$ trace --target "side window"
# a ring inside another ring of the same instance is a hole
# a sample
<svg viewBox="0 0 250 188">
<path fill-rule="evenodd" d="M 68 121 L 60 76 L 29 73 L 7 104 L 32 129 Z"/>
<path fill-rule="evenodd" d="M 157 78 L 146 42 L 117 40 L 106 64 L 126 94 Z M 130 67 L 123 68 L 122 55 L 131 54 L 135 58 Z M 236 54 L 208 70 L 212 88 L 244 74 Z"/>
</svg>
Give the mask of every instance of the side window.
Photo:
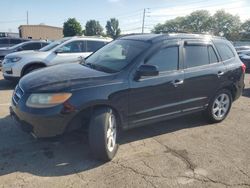
<svg viewBox="0 0 250 188">
<path fill-rule="evenodd" d="M 75 42 L 71 42 L 67 44 L 60 48 L 62 51 L 62 53 L 79 53 L 84 52 L 84 42 L 82 41 L 73 41 Z"/>
<path fill-rule="evenodd" d="M 184 58 L 185 68 L 189 68 L 199 66 L 210 64 L 209 63 L 208 49 L 206 45 L 185 45 L 184 50 Z"/>
<path fill-rule="evenodd" d="M 179 47 L 177 46 L 172 46 L 174 47 L 169 47 L 162 49 L 159 51 L 149 59 L 146 63 L 146 64 L 158 66 L 159 71 L 161 72 L 166 71 L 177 70 L 178 68 L 179 51 Z"/>
<path fill-rule="evenodd" d="M 48 43 L 41 43 L 41 48 L 42 48 L 48 45 Z"/>
<path fill-rule="evenodd" d="M 40 43 L 30 43 L 25 45 L 21 48 L 24 50 L 36 50 L 41 48 L 41 47 Z"/>
<path fill-rule="evenodd" d="M 212 46 L 208 46 L 208 50 L 209 54 L 210 63 L 214 63 L 219 62 L 218 58 L 215 52 L 213 47 Z"/>
<path fill-rule="evenodd" d="M 10 39 L 10 44 L 18 44 L 22 42 L 20 39 Z"/>
<path fill-rule="evenodd" d="M 86 41 L 86 45 L 87 47 L 86 52 L 95 52 L 96 51 L 105 45 L 105 43 L 101 41 Z"/>
<path fill-rule="evenodd" d="M 232 50 L 227 44 L 223 43 L 219 43 L 215 42 L 215 45 L 223 61 L 229 60 L 230 59 L 234 57 L 235 56 Z"/>
<path fill-rule="evenodd" d="M 7 39 L 1 39 L 0 42 L 0 44 L 9 44 L 9 40 Z"/>
</svg>

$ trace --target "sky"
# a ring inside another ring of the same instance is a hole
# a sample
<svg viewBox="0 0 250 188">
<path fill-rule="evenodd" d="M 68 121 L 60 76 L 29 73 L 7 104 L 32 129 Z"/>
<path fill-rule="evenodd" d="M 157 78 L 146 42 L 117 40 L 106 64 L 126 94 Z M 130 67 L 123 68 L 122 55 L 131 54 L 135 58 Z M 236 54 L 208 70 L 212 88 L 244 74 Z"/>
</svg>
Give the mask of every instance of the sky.
<svg viewBox="0 0 250 188">
<path fill-rule="evenodd" d="M 8 0 L 1 2 L 0 21 L 0 32 L 18 32 L 19 25 L 26 24 L 26 13 L 28 10 L 29 16 L 29 24 L 43 24 L 62 27 L 64 22 L 69 18 L 76 18 L 84 28 L 86 21 L 93 19 L 98 20 L 104 28 L 107 20 L 114 17 L 119 20 L 122 33 L 132 33 L 141 32 L 143 16 L 143 11 L 145 8 L 145 32 L 149 32 L 158 23 L 163 23 L 167 20 L 172 19 L 178 16 L 185 16 L 196 10 L 200 10 L 204 9 L 210 11 L 211 14 L 215 14 L 216 10 L 222 9 L 231 14 L 240 16 L 242 22 L 250 18 L 250 0 L 92 0 L 90 1 L 78 0 Z"/>
</svg>

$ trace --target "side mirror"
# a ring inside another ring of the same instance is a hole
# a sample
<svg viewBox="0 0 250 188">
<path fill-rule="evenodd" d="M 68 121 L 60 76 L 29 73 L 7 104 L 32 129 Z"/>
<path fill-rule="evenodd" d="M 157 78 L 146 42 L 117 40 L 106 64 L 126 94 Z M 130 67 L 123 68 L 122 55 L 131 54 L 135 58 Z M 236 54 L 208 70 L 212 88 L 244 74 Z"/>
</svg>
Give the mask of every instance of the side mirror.
<svg viewBox="0 0 250 188">
<path fill-rule="evenodd" d="M 56 52 L 53 53 L 57 54 L 62 53 L 64 52 L 62 48 L 60 48 L 54 51 Z"/>
<path fill-rule="evenodd" d="M 139 77 L 139 78 L 143 76 L 155 76 L 159 75 L 158 67 L 157 66 L 144 64 L 144 65 L 139 66 L 139 68 L 137 70 L 137 77 Z"/>
</svg>

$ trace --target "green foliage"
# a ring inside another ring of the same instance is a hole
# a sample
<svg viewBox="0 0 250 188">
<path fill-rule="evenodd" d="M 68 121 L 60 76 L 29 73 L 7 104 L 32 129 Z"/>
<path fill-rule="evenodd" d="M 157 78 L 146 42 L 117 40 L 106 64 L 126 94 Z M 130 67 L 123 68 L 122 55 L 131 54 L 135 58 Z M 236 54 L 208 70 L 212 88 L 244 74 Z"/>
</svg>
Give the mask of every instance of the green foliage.
<svg viewBox="0 0 250 188">
<path fill-rule="evenodd" d="M 165 24 L 157 24 L 154 29 L 153 32 L 156 33 L 167 33 L 180 32 L 184 31 L 184 26 L 185 18 L 183 17 L 177 17 L 177 18 L 170 20 L 166 21 Z"/>
<path fill-rule="evenodd" d="M 250 20 L 248 20 L 241 25 L 239 16 L 235 16 L 231 14 L 227 13 L 223 10 L 217 11 L 212 17 L 207 10 L 200 10 L 199 11 L 195 11 L 188 15 L 184 17 L 179 17 L 167 21 L 163 24 L 157 24 L 152 31 L 154 33 L 170 33 L 177 32 L 200 33 L 205 33 L 212 34 L 225 37 L 230 40 L 240 40 L 243 35 L 241 32 L 250 32 Z"/>
<path fill-rule="evenodd" d="M 120 35 L 121 31 L 119 27 L 119 21 L 117 19 L 113 18 L 112 18 L 108 21 L 107 20 L 106 29 L 107 36 L 113 37 L 111 38 L 115 39 Z"/>
<path fill-rule="evenodd" d="M 103 29 L 99 22 L 99 21 L 94 20 L 90 20 L 86 23 L 85 28 L 84 34 L 87 36 L 99 36 L 103 35 Z"/>
<path fill-rule="evenodd" d="M 187 31 L 200 33 L 204 33 L 209 31 L 211 27 L 212 23 L 212 20 L 208 11 L 204 10 L 200 10 L 192 13 L 188 16 L 185 18 L 185 22 L 182 23 L 186 24 L 183 26 L 185 29 Z"/>
<path fill-rule="evenodd" d="M 229 39 L 231 39 L 231 36 L 236 35 L 239 33 L 241 24 L 239 16 L 235 16 L 225 12 L 224 10 L 220 10 L 216 12 L 212 18 L 212 28 L 213 34 L 223 36 Z"/>
<path fill-rule="evenodd" d="M 64 37 L 68 37 L 73 36 L 82 35 L 82 28 L 80 23 L 74 18 L 69 18 L 65 23 L 64 21 L 63 30 Z"/>
</svg>

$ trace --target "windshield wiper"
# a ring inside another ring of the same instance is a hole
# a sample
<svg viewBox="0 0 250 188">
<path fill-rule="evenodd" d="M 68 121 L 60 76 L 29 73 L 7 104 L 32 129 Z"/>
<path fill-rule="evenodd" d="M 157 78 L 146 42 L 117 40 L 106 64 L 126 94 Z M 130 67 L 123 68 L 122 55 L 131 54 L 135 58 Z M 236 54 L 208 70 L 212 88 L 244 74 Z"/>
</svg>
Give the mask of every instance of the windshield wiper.
<svg viewBox="0 0 250 188">
<path fill-rule="evenodd" d="M 86 63 L 82 64 L 83 65 L 96 70 L 109 73 L 115 73 L 115 71 L 111 69 L 98 64 L 88 63 L 84 62 Z"/>
</svg>

